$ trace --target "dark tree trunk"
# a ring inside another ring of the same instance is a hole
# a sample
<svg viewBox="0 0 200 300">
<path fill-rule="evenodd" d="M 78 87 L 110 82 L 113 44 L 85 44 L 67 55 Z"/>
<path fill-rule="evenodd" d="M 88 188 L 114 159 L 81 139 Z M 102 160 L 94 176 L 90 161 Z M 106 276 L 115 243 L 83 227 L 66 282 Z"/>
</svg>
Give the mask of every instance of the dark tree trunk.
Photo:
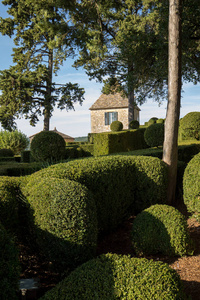
<svg viewBox="0 0 200 300">
<path fill-rule="evenodd" d="M 168 78 L 168 99 L 167 112 L 165 124 L 165 135 L 163 149 L 163 161 L 168 165 L 169 171 L 169 179 L 167 196 L 167 200 L 168 204 L 174 204 L 175 200 L 176 182 L 177 171 L 178 149 L 178 132 L 180 109 L 181 87 L 181 20 L 182 0 L 169 0 L 169 47 Z"/>
<path fill-rule="evenodd" d="M 49 131 L 50 127 L 51 108 L 52 84 L 53 65 L 53 50 L 49 50 L 48 65 L 48 77 L 46 83 L 46 92 L 44 106 L 44 125 L 43 130 L 45 131 Z"/>
<path fill-rule="evenodd" d="M 133 63 L 132 59 L 129 59 L 128 66 L 128 126 L 133 119 L 134 121 L 134 105 L 135 107 L 134 100 L 134 88 L 133 71 Z"/>
</svg>

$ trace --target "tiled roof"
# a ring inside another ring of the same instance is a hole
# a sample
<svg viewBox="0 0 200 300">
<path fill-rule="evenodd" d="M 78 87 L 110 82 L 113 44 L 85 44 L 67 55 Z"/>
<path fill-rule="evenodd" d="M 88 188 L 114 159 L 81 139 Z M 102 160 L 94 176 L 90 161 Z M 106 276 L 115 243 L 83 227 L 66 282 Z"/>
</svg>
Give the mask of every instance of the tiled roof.
<svg viewBox="0 0 200 300">
<path fill-rule="evenodd" d="M 57 130 L 55 126 L 54 130 L 49 130 L 57 133 L 60 135 L 65 139 L 74 139 L 74 138 L 67 135 L 58 131 Z M 37 134 L 37 133 L 29 137 L 31 139 Z"/>
<path fill-rule="evenodd" d="M 119 108 L 128 108 L 128 99 L 127 97 L 123 97 L 120 93 L 114 93 L 116 94 L 111 94 L 105 95 L 107 94 L 102 94 L 96 101 L 89 109 L 91 110 L 95 110 Z M 136 105 L 136 109 L 141 110 L 137 107 Z"/>
</svg>

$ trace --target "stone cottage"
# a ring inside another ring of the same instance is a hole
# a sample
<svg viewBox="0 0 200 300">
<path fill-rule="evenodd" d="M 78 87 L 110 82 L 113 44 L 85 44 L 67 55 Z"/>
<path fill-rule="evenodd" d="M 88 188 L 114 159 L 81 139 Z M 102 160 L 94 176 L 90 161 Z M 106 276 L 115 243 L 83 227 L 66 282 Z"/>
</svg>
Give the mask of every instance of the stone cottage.
<svg viewBox="0 0 200 300">
<path fill-rule="evenodd" d="M 117 93 L 113 94 L 102 94 L 90 108 L 91 114 L 91 133 L 96 133 L 110 131 L 110 125 L 112 122 L 117 120 L 122 122 L 123 124 L 123 129 L 128 129 L 129 122 L 128 119 L 128 99 L 127 97 L 123 97 L 120 93 Z M 139 114 L 140 110 L 136 105 L 134 108 L 134 119 L 139 121 Z"/>
</svg>

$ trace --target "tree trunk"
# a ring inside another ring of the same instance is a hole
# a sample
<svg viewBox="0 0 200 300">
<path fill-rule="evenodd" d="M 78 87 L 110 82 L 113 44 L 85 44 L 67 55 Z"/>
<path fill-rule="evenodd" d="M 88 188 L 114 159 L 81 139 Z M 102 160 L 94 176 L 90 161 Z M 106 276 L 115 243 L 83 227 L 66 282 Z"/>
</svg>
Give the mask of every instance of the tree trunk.
<svg viewBox="0 0 200 300">
<path fill-rule="evenodd" d="M 128 100 L 128 126 L 133 119 L 134 121 L 134 91 L 133 89 L 130 93 L 129 91 Z"/>
<path fill-rule="evenodd" d="M 53 50 L 49 50 L 48 63 L 48 77 L 46 83 L 46 92 L 44 104 L 44 123 L 43 130 L 45 131 L 49 131 L 50 127 L 51 106 L 51 102 L 52 84 L 53 64 Z"/>
<path fill-rule="evenodd" d="M 134 70 L 132 58 L 128 60 L 128 126 L 133 119 L 134 121 L 134 105 L 135 107 L 134 100 L 134 79 L 133 70 Z"/>
<path fill-rule="evenodd" d="M 167 112 L 165 124 L 165 133 L 163 149 L 163 160 L 168 166 L 169 172 L 168 177 L 169 177 L 167 197 L 167 204 L 174 204 L 175 200 L 176 182 L 177 171 L 178 149 L 178 132 L 180 109 L 181 87 L 181 20 L 182 0 L 169 0 L 169 37 L 168 72 L 168 99 Z"/>
</svg>

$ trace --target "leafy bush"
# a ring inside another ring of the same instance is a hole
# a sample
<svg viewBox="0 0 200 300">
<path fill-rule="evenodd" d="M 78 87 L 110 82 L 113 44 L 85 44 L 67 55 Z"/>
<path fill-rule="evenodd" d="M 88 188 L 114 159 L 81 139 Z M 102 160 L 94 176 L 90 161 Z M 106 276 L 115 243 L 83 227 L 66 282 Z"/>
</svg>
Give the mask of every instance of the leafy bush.
<svg viewBox="0 0 200 300">
<path fill-rule="evenodd" d="M 153 124 L 157 122 L 156 121 L 159 119 L 156 117 L 152 117 L 150 120 L 149 118 L 148 125 L 149 126 Z"/>
<path fill-rule="evenodd" d="M 123 129 L 123 125 L 122 122 L 118 121 L 113 121 L 110 126 L 111 131 L 121 131 Z"/>
<path fill-rule="evenodd" d="M 33 223 L 33 231 L 36 236 L 36 240 L 43 253 L 50 259 L 51 259 L 55 266 L 58 264 L 59 268 L 63 270 L 67 267 L 73 267 L 93 257 L 96 248 L 97 232 L 96 205 L 95 205 L 92 193 L 84 186 L 79 183 L 68 180 L 58 179 L 53 177 L 49 178 L 42 178 L 38 176 L 31 176 L 27 184 L 22 189 L 23 193 L 31 207 L 32 211 L 29 218 Z"/>
<path fill-rule="evenodd" d="M 184 292 L 182 283 L 178 274 L 166 264 L 161 262 L 156 262 L 142 258 L 132 258 L 128 256 L 123 256 L 115 254 L 106 254 L 87 262 L 75 270 L 55 287 L 44 295 L 40 300 L 58 300 L 62 299 L 79 300 L 93 300 L 95 299 L 110 300 L 124 299 L 129 300 L 137 299 L 178 300 L 186 300 L 187 298 Z"/>
<path fill-rule="evenodd" d="M 99 133 L 94 136 L 94 156 L 107 155 L 113 153 L 128 151 L 134 150 L 137 149 L 143 149 L 148 147 L 144 139 L 144 134 L 145 130 L 144 128 L 140 128 L 136 130 L 129 130 L 117 132 L 107 132 Z"/>
<path fill-rule="evenodd" d="M 35 160 L 38 161 L 49 161 L 49 162 L 62 160 L 61 159 L 65 157 L 65 146 L 66 146 L 64 138 L 55 132 L 51 131 L 43 131 L 34 136 L 34 137 L 31 143 L 31 153 Z"/>
<path fill-rule="evenodd" d="M 17 197 L 19 194 L 20 187 L 19 186 L 19 182 L 17 178 L 12 178 L 4 176 L 0 176 L 0 218 L 1 222 L 6 229 L 10 232 L 14 232 L 15 234 L 18 229 L 19 225 L 19 201 Z"/>
<path fill-rule="evenodd" d="M 67 178 L 71 180 L 77 181 L 85 185 L 88 189 L 92 191 L 95 199 L 97 209 L 98 225 L 100 230 L 111 230 L 116 227 L 129 215 L 133 212 L 135 213 L 139 212 L 153 204 L 158 203 L 165 203 L 167 191 L 167 168 L 165 164 L 157 158 L 134 156 L 106 156 L 104 157 L 82 159 L 54 165 L 48 168 L 31 175 L 32 180 L 37 177 Z"/>
<path fill-rule="evenodd" d="M 161 118 L 159 119 L 158 120 L 157 118 L 156 123 L 159 123 L 164 124 L 165 120 Z"/>
<path fill-rule="evenodd" d="M 7 233 L 4 227 L 0 223 L 0 292 L 1 300 L 6 300 L 11 299 L 13 300 L 18 299 L 17 293 L 19 287 L 18 287 L 20 272 L 18 257 L 18 253 L 16 248 L 13 242 Z"/>
<path fill-rule="evenodd" d="M 132 120 L 129 125 L 129 128 L 132 129 L 138 129 L 139 127 L 139 121 L 135 120 Z"/>
<path fill-rule="evenodd" d="M 4 148 L 0 149 L 0 157 L 14 157 L 14 152 L 10 149 L 9 149 Z"/>
<path fill-rule="evenodd" d="M 20 152 L 22 151 L 28 147 L 29 143 L 29 138 L 24 134 L 19 131 L 15 130 L 16 131 L 1 131 L 0 134 L 0 148 L 4 148 L 11 149 L 15 155 L 22 153 Z"/>
<path fill-rule="evenodd" d="M 183 194 L 184 202 L 187 207 L 188 211 L 194 214 L 199 221 L 200 219 L 200 153 L 196 155 L 192 158 L 192 159 L 188 164 L 185 170 L 183 180 Z"/>
<path fill-rule="evenodd" d="M 132 232 L 132 238 L 133 246 L 137 254 L 143 254 L 148 255 L 160 253 L 166 255 L 175 256 L 173 255 L 183 256 L 188 254 L 192 254 L 192 243 L 189 237 L 189 234 L 185 217 L 176 209 L 173 207 L 165 205 L 153 205 L 137 215 L 133 223 Z"/>
<path fill-rule="evenodd" d="M 200 112 L 191 112 L 186 115 L 180 120 L 180 126 L 181 138 L 184 139 L 194 139 L 199 140 L 200 138 Z"/>
<path fill-rule="evenodd" d="M 160 123 L 156 123 L 151 125 L 145 130 L 144 137 L 144 138 L 147 144 L 151 147 L 155 147 L 162 146 L 164 141 L 164 124 Z"/>
</svg>

